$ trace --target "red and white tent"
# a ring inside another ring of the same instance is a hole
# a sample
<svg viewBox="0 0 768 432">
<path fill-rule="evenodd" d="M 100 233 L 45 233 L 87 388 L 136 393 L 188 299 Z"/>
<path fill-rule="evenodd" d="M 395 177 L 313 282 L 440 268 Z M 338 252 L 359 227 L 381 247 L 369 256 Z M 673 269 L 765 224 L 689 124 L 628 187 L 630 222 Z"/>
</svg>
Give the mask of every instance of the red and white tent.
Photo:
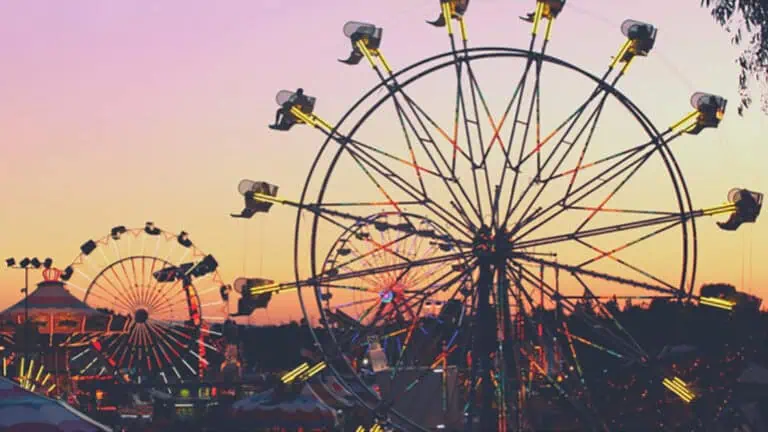
<svg viewBox="0 0 768 432">
<path fill-rule="evenodd" d="M 54 335 L 67 335 L 86 332 L 86 324 L 89 319 L 107 318 L 107 314 L 103 313 L 92 308 L 71 294 L 68 290 L 64 282 L 59 280 L 61 272 L 55 269 L 47 269 L 43 273 L 45 281 L 39 283 L 34 291 L 30 292 L 27 298 L 23 299 L 0 313 L 0 323 L 18 325 L 22 323 L 28 314 L 30 322 L 35 323 L 39 332 L 50 336 L 52 345 Z M 5 325 L 0 327 L 0 332 L 8 332 L 13 330 L 12 326 Z"/>
<path fill-rule="evenodd" d="M 14 382 L 0 377 L 0 430 L 7 432 L 94 432 L 111 431 L 111 429 L 94 421 L 63 402 L 33 393 L 23 389 Z"/>
<path fill-rule="evenodd" d="M 330 407 L 306 390 L 297 394 L 281 395 L 272 389 L 238 401 L 233 404 L 231 413 L 236 422 L 251 430 L 258 429 L 280 428 L 295 429 L 300 428 L 309 429 L 332 430 L 337 424 L 336 411 Z"/>
</svg>

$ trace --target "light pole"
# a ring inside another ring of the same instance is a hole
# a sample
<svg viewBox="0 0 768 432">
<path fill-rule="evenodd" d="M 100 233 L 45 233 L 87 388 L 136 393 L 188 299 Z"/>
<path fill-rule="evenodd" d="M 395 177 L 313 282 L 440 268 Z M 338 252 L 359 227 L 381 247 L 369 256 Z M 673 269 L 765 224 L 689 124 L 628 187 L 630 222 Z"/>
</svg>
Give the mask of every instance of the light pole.
<svg viewBox="0 0 768 432">
<path fill-rule="evenodd" d="M 25 274 L 25 285 L 21 290 L 24 294 L 24 331 L 23 335 L 24 339 L 24 358 L 28 357 L 29 342 L 28 335 L 28 314 L 28 306 L 29 272 L 30 268 L 38 269 L 42 266 L 49 269 L 52 265 L 52 258 L 46 258 L 42 264 L 37 257 L 33 258 L 24 257 L 18 264 L 14 258 L 10 258 L 6 259 L 6 264 L 8 268 L 15 269 L 23 269 Z"/>
</svg>

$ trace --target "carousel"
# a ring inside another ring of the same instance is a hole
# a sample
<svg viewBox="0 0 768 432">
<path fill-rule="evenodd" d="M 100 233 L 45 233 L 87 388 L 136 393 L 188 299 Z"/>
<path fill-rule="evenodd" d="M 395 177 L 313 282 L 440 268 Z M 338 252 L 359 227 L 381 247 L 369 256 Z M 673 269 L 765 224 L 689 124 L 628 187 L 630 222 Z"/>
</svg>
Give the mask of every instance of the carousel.
<svg viewBox="0 0 768 432">
<path fill-rule="evenodd" d="M 47 267 L 42 272 L 43 281 L 38 284 L 35 290 L 27 294 L 25 298 L 0 313 L 0 333 L 5 342 L 2 359 L 2 375 L 17 381 L 22 388 L 46 394 L 56 394 L 67 389 L 72 373 L 69 369 L 69 344 L 75 338 L 79 340 L 88 339 L 97 334 L 110 330 L 110 326 L 116 326 L 114 316 L 92 308 L 72 295 L 62 277 L 63 272 L 57 268 Z"/>
</svg>

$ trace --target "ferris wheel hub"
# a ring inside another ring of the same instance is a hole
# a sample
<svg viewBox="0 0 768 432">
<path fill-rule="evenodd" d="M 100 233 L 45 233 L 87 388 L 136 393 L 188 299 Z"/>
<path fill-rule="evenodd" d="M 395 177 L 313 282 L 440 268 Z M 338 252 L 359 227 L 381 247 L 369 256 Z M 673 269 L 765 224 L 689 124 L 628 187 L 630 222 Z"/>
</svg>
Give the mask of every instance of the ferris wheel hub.
<svg viewBox="0 0 768 432">
<path fill-rule="evenodd" d="M 475 256 L 480 259 L 491 259 L 502 260 L 510 257 L 512 250 L 512 243 L 508 232 L 502 228 L 494 230 L 487 226 L 482 226 L 477 231 L 473 243 L 473 252 Z"/>
<path fill-rule="evenodd" d="M 144 323 L 148 320 L 149 314 L 147 310 L 143 308 L 140 308 L 135 311 L 134 316 L 135 322 L 140 324 Z"/>
</svg>

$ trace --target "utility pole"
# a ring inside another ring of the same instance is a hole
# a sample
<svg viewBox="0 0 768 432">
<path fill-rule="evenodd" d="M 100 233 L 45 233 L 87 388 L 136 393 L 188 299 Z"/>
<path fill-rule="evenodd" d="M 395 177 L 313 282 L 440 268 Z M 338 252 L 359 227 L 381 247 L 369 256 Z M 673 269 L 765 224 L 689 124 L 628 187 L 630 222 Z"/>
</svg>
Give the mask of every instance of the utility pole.
<svg viewBox="0 0 768 432">
<path fill-rule="evenodd" d="M 43 265 L 46 269 L 51 268 L 53 262 L 51 258 L 47 258 L 42 262 L 37 258 L 31 258 L 25 257 L 17 263 L 14 258 L 10 258 L 6 259 L 6 264 L 8 268 L 15 269 L 24 270 L 24 286 L 21 290 L 24 294 L 24 323 L 23 334 L 24 346 L 23 348 L 24 358 L 27 358 L 29 353 L 29 309 L 28 305 L 29 287 L 29 268 L 38 269 Z"/>
</svg>

